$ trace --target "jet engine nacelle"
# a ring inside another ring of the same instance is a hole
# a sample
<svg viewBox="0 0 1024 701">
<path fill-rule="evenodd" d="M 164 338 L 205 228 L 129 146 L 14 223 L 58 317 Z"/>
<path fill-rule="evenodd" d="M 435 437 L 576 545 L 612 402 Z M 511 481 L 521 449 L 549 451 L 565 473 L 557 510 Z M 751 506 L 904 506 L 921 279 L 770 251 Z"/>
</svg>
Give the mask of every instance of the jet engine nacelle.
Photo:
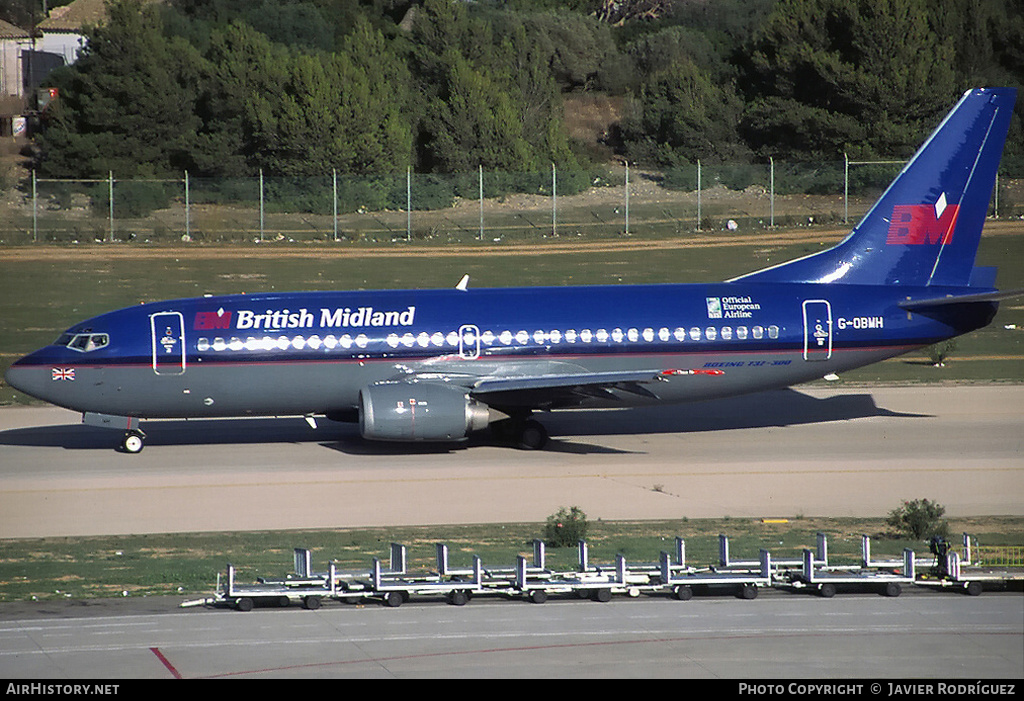
<svg viewBox="0 0 1024 701">
<path fill-rule="evenodd" d="M 485 428 L 490 420 L 488 407 L 473 399 L 461 388 L 445 385 L 422 383 L 388 382 L 372 385 L 360 391 L 359 416 L 361 434 L 365 439 L 388 441 L 463 441 L 470 432 Z"/>
</svg>

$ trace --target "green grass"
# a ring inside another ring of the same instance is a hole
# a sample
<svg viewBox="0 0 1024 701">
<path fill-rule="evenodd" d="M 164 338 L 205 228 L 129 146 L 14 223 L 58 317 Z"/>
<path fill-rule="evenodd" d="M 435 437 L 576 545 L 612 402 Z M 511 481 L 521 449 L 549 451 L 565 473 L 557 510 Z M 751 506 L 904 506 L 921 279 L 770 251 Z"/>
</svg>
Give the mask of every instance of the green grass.
<svg viewBox="0 0 1024 701">
<path fill-rule="evenodd" d="M 377 528 L 352 530 L 177 534 L 78 538 L 54 538 L 0 541 L 0 601 L 97 598 L 117 596 L 181 595 L 194 597 L 212 593 L 218 575 L 229 562 L 236 566 L 240 581 L 252 581 L 259 576 L 280 577 L 291 571 L 293 547 L 310 548 L 315 570 L 324 572 L 332 559 L 343 569 L 368 569 L 374 556 L 386 563 L 391 541 L 407 545 L 410 570 L 425 571 L 436 568 L 434 543 L 443 542 L 449 545 L 449 563 L 454 567 L 470 566 L 473 555 L 479 555 L 485 566 L 513 566 L 518 554 L 531 559 L 533 539 L 542 537 L 544 523 Z M 760 548 L 768 549 L 775 559 L 798 558 L 804 548 L 814 548 L 817 531 L 828 535 L 830 563 L 855 565 L 861 558 L 861 534 L 872 535 L 872 556 L 878 559 L 899 557 L 904 547 L 913 548 L 919 557 L 928 557 L 927 544 L 887 538 L 884 519 L 835 519 L 794 517 L 787 523 L 763 523 L 746 519 L 682 520 L 658 522 L 591 522 L 587 539 L 591 564 L 614 564 L 616 553 L 633 563 L 656 562 L 661 551 L 673 552 L 675 536 L 685 538 L 688 564 L 706 566 L 718 563 L 718 533 L 729 536 L 732 559 L 757 559 Z M 972 519 L 948 519 L 951 533 L 969 532 L 982 546 L 1024 544 L 1024 519 L 1017 517 L 987 517 Z M 547 549 L 547 565 L 553 569 L 572 568 L 577 560 L 576 548 Z"/>
</svg>

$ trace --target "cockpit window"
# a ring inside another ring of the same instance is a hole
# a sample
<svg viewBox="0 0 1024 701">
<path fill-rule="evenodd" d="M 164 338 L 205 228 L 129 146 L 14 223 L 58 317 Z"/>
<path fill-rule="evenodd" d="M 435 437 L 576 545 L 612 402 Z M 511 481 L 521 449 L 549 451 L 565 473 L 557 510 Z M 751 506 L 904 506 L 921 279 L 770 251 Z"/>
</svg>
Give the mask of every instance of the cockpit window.
<svg viewBox="0 0 1024 701">
<path fill-rule="evenodd" d="M 109 338 L 108 334 L 96 333 L 74 334 L 64 333 L 54 344 L 60 346 L 81 352 L 90 352 L 104 347 L 109 344 Z"/>
</svg>

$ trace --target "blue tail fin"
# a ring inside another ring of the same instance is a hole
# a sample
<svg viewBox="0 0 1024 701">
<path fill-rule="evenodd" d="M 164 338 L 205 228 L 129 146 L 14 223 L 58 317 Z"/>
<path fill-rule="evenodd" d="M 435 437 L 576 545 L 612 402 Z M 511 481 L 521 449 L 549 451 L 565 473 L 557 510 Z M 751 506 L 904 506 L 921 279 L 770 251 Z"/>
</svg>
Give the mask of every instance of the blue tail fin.
<svg viewBox="0 0 1024 701">
<path fill-rule="evenodd" d="M 959 101 L 846 239 L 827 251 L 737 278 L 746 281 L 783 282 L 831 282 L 857 284 L 970 286 L 974 262 L 1017 92 L 1014 88 L 972 89 Z"/>
</svg>

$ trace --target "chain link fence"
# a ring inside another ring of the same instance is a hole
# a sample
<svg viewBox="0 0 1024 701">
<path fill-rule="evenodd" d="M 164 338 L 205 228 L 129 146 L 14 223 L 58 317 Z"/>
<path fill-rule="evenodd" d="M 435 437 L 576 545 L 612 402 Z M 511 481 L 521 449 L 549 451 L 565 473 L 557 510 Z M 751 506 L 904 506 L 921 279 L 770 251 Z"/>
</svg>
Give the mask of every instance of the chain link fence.
<svg viewBox="0 0 1024 701">
<path fill-rule="evenodd" d="M 193 241 L 209 243 L 340 242 L 382 245 L 428 242 L 433 244 L 526 243 L 547 239 L 673 238 L 697 232 L 751 232 L 776 227 L 853 225 L 903 166 L 901 162 L 855 162 L 847 160 L 813 165 L 772 161 L 762 164 L 694 164 L 656 172 L 625 165 L 581 171 L 547 171 L 527 173 L 484 172 L 448 175 L 406 173 L 375 176 L 349 176 L 332 172 L 316 177 L 195 178 L 186 173 L 176 179 L 120 179 L 115 172 L 100 180 L 58 180 L 32 176 L 6 185 L 0 193 L 0 244 L 121 242 L 166 243 Z M 993 214 L 1019 215 L 1019 207 L 1001 186 L 993 202 Z"/>
</svg>

